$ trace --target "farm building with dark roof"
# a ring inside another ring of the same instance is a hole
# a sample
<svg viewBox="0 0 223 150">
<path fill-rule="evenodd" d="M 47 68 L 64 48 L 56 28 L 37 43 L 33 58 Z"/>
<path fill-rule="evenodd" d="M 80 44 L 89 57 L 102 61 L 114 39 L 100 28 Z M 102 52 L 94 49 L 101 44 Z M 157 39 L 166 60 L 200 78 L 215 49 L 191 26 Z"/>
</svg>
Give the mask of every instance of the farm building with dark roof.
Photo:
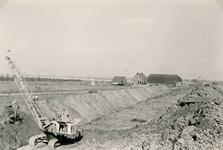
<svg viewBox="0 0 223 150">
<path fill-rule="evenodd" d="M 135 85 L 142 84 L 142 85 L 146 84 L 147 80 L 147 78 L 143 73 L 139 73 L 137 72 L 131 79 L 131 83 Z"/>
<path fill-rule="evenodd" d="M 165 85 L 178 86 L 182 84 L 182 80 L 178 75 L 174 74 L 150 74 L 147 79 L 147 82 L 150 84 L 157 84 L 155 85 L 161 84 Z"/>
<path fill-rule="evenodd" d="M 112 85 L 123 85 L 127 83 L 127 78 L 123 76 L 115 76 L 114 78 L 113 76 L 112 82 L 111 80 Z"/>
</svg>

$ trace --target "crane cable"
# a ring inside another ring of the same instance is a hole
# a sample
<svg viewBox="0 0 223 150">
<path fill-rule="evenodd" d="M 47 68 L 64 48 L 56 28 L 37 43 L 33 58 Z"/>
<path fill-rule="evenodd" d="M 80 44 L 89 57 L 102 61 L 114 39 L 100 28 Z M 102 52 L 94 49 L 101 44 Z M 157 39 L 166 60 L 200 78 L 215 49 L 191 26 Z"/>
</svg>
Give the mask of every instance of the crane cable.
<svg viewBox="0 0 223 150">
<path fill-rule="evenodd" d="M 9 73 L 7 65 L 7 62 L 5 60 L 5 69 L 6 75 L 6 79 L 3 78 L 3 80 L 6 80 L 8 88 L 9 90 L 10 88 L 9 83 L 10 79 L 8 82 L 7 77 L 8 76 L 9 78 Z M 8 98 L 11 99 L 11 97 L 10 96 L 12 91 L 10 89 L 8 93 Z M 5 51 L 5 55 L 6 57 L 6 53 L 9 51 Z M 4 78 L 4 75 L 3 76 Z"/>
<path fill-rule="evenodd" d="M 26 73 L 22 68 L 21 69 L 17 63 L 13 62 L 16 67 L 19 68 L 20 72 L 21 70 L 22 75 L 24 75 L 24 78 L 30 78 L 28 74 L 26 74 Z M 35 81 L 29 80 L 32 84 L 33 82 L 33 85 L 38 86 L 39 86 Z M 41 94 L 47 99 L 45 100 L 49 100 L 49 99 L 45 94 Z"/>
</svg>

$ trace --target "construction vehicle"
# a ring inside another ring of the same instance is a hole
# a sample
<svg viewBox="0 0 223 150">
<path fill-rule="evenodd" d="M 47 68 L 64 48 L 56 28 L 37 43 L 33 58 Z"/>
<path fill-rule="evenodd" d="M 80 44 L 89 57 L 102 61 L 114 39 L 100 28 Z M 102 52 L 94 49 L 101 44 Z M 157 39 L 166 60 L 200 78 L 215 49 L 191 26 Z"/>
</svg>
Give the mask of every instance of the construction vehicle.
<svg viewBox="0 0 223 150">
<path fill-rule="evenodd" d="M 78 122 L 69 119 L 67 113 L 64 113 L 67 111 L 60 112 L 58 113 L 56 118 L 52 121 L 47 118 L 41 109 L 37 104 L 35 101 L 35 96 L 32 91 L 30 87 L 26 81 L 25 78 L 20 72 L 18 68 L 11 60 L 7 55 L 5 58 L 7 61 L 11 71 L 13 75 L 13 78 L 25 101 L 29 109 L 43 134 L 38 135 L 30 137 L 29 141 L 29 145 L 34 146 L 41 142 L 46 143 L 48 143 L 48 147 L 53 150 L 57 145 L 69 142 L 77 141 L 81 139 L 83 135 L 83 134 L 82 130 L 77 127 Z"/>
<path fill-rule="evenodd" d="M 18 103 L 17 104 L 15 99 L 14 101 L 7 101 L 4 106 L 4 110 L 5 116 L 4 123 L 5 125 L 9 123 L 12 124 L 19 124 L 21 123 L 23 119 L 22 114 L 20 110 L 20 107 Z"/>
<path fill-rule="evenodd" d="M 210 98 L 193 98 L 189 99 L 184 99 L 178 100 L 178 104 L 181 106 L 193 104 L 198 103 L 208 103 L 214 101 Z"/>
</svg>

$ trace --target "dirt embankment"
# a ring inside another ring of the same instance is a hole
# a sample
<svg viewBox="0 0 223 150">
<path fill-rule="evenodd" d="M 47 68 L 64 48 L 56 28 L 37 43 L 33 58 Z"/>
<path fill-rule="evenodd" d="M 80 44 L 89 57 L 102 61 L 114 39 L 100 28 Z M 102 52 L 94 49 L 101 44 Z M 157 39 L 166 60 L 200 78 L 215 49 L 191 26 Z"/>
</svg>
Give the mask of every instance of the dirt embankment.
<svg viewBox="0 0 223 150">
<path fill-rule="evenodd" d="M 133 89 L 118 90 L 108 91 L 104 91 L 97 93 L 88 94 L 82 95 L 69 96 L 64 100 L 57 100 L 43 101 L 39 103 L 45 111 L 47 116 L 52 117 L 52 115 L 55 112 L 64 108 L 70 113 L 71 118 L 73 118 L 77 117 L 82 119 L 82 123 L 90 122 L 94 119 L 103 115 L 106 115 L 110 113 L 115 112 L 121 109 L 135 104 L 146 100 L 152 98 L 166 94 L 168 94 L 170 91 L 167 87 L 163 86 L 155 86 L 153 87 L 148 87 Z"/>
<path fill-rule="evenodd" d="M 195 89 L 190 93 L 181 99 L 188 100 L 196 98 L 199 99 L 204 99 L 209 98 L 212 100 L 204 103 L 192 103 L 184 106 L 176 105 L 167 109 L 165 114 L 154 120 L 144 126 L 138 126 L 130 130 L 126 131 L 127 133 L 132 132 L 126 137 L 125 133 L 118 135 L 125 138 L 119 138 L 110 142 L 110 145 L 113 145 L 111 149 L 142 149 L 157 150 L 162 149 L 185 150 L 199 150 L 204 149 L 210 150 L 223 149 L 222 145 L 223 139 L 223 96 L 220 91 L 216 87 L 210 86 L 204 86 Z M 100 150 L 100 145 L 94 143 L 93 146 L 97 146 Z M 102 146 L 104 146 L 109 143 L 107 143 Z M 105 149 L 109 149 L 107 146 Z"/>
<path fill-rule="evenodd" d="M 26 145 L 28 142 L 29 137 L 32 135 L 40 134 L 41 132 L 38 126 L 34 120 L 29 116 L 27 114 L 23 113 L 23 117 L 24 117 L 23 123 L 19 125 L 9 124 L 3 125 L 5 124 L 0 123 L 0 150 L 14 150 L 21 146 Z"/>
<path fill-rule="evenodd" d="M 193 103 L 182 105 L 176 105 L 169 107 L 163 111 L 162 115 L 150 121 L 145 124 L 136 124 L 132 129 L 114 130 L 113 131 L 96 129 L 95 131 L 90 130 L 81 142 L 73 145 L 62 146 L 57 149 L 98 149 L 105 150 L 103 149 L 117 150 L 121 149 L 128 150 L 134 149 L 141 150 L 145 149 L 154 150 L 166 149 L 179 150 L 201 150 L 205 149 L 212 150 L 219 150 L 223 148 L 223 97 L 221 89 L 217 87 L 204 85 L 206 86 L 197 87 L 192 90 L 190 90 L 189 94 L 184 94 L 179 100 L 186 100 L 190 101 L 195 98 L 200 102 L 198 103 Z M 207 101 L 200 103 L 202 101 L 199 101 L 205 99 L 211 99 L 211 101 Z M 45 146 L 39 149 L 45 150 Z M 83 106 L 84 109 L 86 104 L 85 102 Z M 167 97 L 171 98 L 173 97 L 168 95 Z M 164 99 L 161 96 L 160 99 Z M 168 98 L 164 102 L 168 101 Z"/>
<path fill-rule="evenodd" d="M 64 96 L 54 99 L 41 100 L 37 102 L 41 107 L 43 111 L 49 119 L 52 119 L 57 111 L 61 111 L 65 108 L 69 113 L 72 118 L 79 118 L 83 120 L 82 123 L 88 122 L 102 115 L 105 115 L 119 110 L 126 107 L 133 105 L 142 101 L 169 93 L 171 91 L 167 87 L 161 86 L 155 87 L 147 87 L 134 89 L 130 89 L 110 91 L 103 91 L 99 93 L 95 93 L 83 95 L 79 95 L 69 96 L 64 100 Z M 40 133 L 39 129 L 28 110 L 26 105 L 22 102 L 21 110 L 25 112 L 24 117 L 25 118 L 24 123 L 18 126 L 9 124 L 10 125 L 5 126 L 1 124 L 0 127 L 0 143 L 3 147 L 4 150 L 14 149 L 20 146 L 27 144 L 28 139 L 32 136 Z"/>
</svg>

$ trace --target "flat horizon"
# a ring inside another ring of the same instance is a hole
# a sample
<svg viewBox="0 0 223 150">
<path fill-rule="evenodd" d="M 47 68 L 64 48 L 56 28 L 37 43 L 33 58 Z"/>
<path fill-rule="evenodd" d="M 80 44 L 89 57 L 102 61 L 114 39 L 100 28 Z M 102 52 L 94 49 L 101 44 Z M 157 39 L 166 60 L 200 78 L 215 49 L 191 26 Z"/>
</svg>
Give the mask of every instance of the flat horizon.
<svg viewBox="0 0 223 150">
<path fill-rule="evenodd" d="M 88 76 L 99 77 L 105 77 L 122 76 L 131 77 L 137 72 L 142 72 L 147 76 L 152 73 L 163 74 L 176 74 L 185 79 L 195 79 L 202 75 L 202 79 L 213 80 L 223 80 L 223 12 L 223 1 L 218 0 L 210 1 L 197 0 L 177 1 L 138 0 L 122 1 L 97 0 L 93 2 L 92 1 L 72 0 L 63 1 L 57 0 L 46 0 L 42 1 L 36 0 L 28 1 L 30 0 L 5 0 L 0 3 L 0 42 L 0 56 L 9 55 L 14 63 L 15 62 L 29 75 L 44 75 L 49 76 L 53 75 L 62 76 L 84 77 Z M 5 73 L 9 72 L 4 57 L 0 57 L 0 72 Z"/>
</svg>

